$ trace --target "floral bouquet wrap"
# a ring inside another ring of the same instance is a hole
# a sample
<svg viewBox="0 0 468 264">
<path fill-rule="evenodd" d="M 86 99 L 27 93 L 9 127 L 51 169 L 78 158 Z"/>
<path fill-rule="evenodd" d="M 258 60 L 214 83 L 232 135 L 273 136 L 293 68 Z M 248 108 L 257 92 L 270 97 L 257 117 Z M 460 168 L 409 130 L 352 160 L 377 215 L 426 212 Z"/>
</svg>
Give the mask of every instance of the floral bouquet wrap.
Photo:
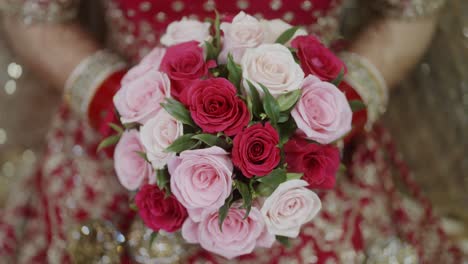
<svg viewBox="0 0 468 264">
<path fill-rule="evenodd" d="M 179 231 L 186 242 L 198 244 L 206 250 L 223 256 L 229 259 L 250 253 L 257 247 L 271 247 L 276 240 L 284 244 L 299 235 L 302 225 L 313 220 L 321 208 L 321 201 L 315 191 L 334 187 L 336 174 L 340 167 L 340 152 L 335 144 L 351 130 L 352 116 L 351 105 L 360 107 L 360 102 L 349 101 L 337 87 L 346 72 L 345 65 L 315 37 L 280 20 L 259 20 L 243 12 L 233 17 L 220 19 L 219 15 L 207 22 L 185 19 L 170 24 L 161 39 L 162 47 L 157 47 L 126 74 L 113 100 L 122 124 L 110 124 L 119 133 L 101 142 L 101 148 L 117 143 L 114 153 L 115 170 L 119 180 L 124 187 L 135 193 L 131 206 L 136 210 L 146 226 L 154 230 L 154 236 L 158 231 L 175 232 Z"/>
</svg>

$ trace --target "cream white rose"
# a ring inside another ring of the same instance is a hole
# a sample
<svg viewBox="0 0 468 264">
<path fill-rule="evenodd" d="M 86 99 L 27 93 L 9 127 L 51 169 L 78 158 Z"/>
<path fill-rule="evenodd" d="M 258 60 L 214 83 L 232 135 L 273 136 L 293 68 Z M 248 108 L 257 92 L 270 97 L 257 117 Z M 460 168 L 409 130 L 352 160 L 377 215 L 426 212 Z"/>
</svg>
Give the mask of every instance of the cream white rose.
<svg viewBox="0 0 468 264">
<path fill-rule="evenodd" d="M 183 124 L 172 117 L 172 116 L 163 109 L 161 109 L 158 113 L 141 127 L 140 132 L 140 138 L 142 143 L 145 148 L 148 160 L 149 160 L 155 169 L 162 169 L 167 163 L 169 159 L 175 156 L 175 153 L 163 151 L 169 146 L 179 137 L 183 134 Z"/>
<path fill-rule="evenodd" d="M 221 23 L 220 28 L 224 34 L 223 48 L 218 59 L 220 63 L 226 63 L 228 53 L 231 53 L 235 62 L 240 62 L 245 51 L 248 48 L 256 47 L 264 42 L 264 29 L 260 23 L 255 17 L 248 15 L 243 12 L 238 13 L 230 24 L 225 22 Z"/>
<path fill-rule="evenodd" d="M 280 19 L 267 20 L 261 19 L 260 22 L 263 28 L 265 33 L 264 38 L 264 43 L 275 43 L 276 39 L 284 32 L 292 27 L 293 26 L 289 24 Z M 291 39 L 286 43 L 286 46 L 290 46 L 290 44 L 291 40 L 298 36 L 305 35 L 307 35 L 307 33 L 303 28 L 299 28 L 295 33 Z"/>
<path fill-rule="evenodd" d="M 312 191 L 305 187 L 309 184 L 305 181 L 301 180 L 291 180 L 280 184 L 274 192 L 265 201 L 261 210 L 261 212 L 265 220 L 269 233 L 276 235 L 284 236 L 294 238 L 298 236 L 302 225 L 312 220 L 321 209 L 321 202 L 318 196 Z"/>
<path fill-rule="evenodd" d="M 192 41 L 197 41 L 201 43 L 211 40 L 210 31 L 210 23 L 206 22 L 202 22 L 185 18 L 181 19 L 183 20 L 172 22 L 167 28 L 166 33 L 162 36 L 160 40 L 161 44 L 166 46 L 170 46 L 185 42 Z"/>
<path fill-rule="evenodd" d="M 241 62 L 242 70 L 243 84 L 248 92 L 248 81 L 252 82 L 261 95 L 263 95 L 263 91 L 260 86 L 259 83 L 263 84 L 274 97 L 299 89 L 305 76 L 299 64 L 296 63 L 289 49 L 282 45 L 278 44 L 262 44 L 256 48 L 248 49 L 245 53 Z"/>
</svg>

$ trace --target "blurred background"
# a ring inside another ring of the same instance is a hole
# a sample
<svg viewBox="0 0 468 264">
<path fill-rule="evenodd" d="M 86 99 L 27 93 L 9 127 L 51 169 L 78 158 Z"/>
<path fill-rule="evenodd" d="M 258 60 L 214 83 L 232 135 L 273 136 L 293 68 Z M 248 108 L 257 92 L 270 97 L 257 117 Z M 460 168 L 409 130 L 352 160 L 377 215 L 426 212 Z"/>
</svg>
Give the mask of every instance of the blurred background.
<svg viewBox="0 0 468 264">
<path fill-rule="evenodd" d="M 443 217 L 444 227 L 450 234 L 459 240 L 463 248 L 468 252 L 468 89 L 468 1 L 463 0 L 450 1 L 441 18 L 436 35 L 427 54 L 407 80 L 393 91 L 388 111 L 383 121 L 392 133 L 403 158 L 407 161 L 417 181 L 431 201 L 435 204 L 436 211 Z M 9 52 L 4 39 L 0 37 L 0 208 L 3 204 L 11 183 L 31 172 L 36 162 L 40 162 L 41 149 L 48 126 L 54 112 L 61 102 L 61 95 L 47 87 L 36 78 Z M 82 18 L 86 24 L 91 25 L 96 34 L 102 38 L 102 29 L 92 13 L 100 10 L 95 10 Z M 351 28 L 355 26 L 350 24 L 343 28 Z M 342 23 L 350 23 L 345 19 Z"/>
</svg>

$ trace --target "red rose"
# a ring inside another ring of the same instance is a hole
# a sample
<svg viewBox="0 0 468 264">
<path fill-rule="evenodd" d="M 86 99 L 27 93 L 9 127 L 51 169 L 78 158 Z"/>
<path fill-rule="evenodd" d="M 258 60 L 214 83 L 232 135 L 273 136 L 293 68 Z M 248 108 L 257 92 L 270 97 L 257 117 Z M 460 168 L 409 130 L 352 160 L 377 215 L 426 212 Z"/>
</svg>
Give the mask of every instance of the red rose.
<svg viewBox="0 0 468 264">
<path fill-rule="evenodd" d="M 302 179 L 308 182 L 310 188 L 329 189 L 334 187 L 336 179 L 335 177 L 340 165 L 340 156 L 339 151 L 336 147 L 329 145 L 321 145 L 313 143 L 310 143 L 302 139 L 293 138 L 285 144 L 284 149 L 289 172 L 304 173 Z"/>
<path fill-rule="evenodd" d="M 316 38 L 312 36 L 298 36 L 291 42 L 291 46 L 297 50 L 297 55 L 301 63 L 301 66 L 306 76 L 310 74 L 315 75 L 323 81 L 331 81 L 337 78 L 342 68 L 346 73 L 346 65 L 337 57 Z"/>
<path fill-rule="evenodd" d="M 249 178 L 256 176 L 264 176 L 268 174 L 277 166 L 280 161 L 280 150 L 277 145 L 279 144 L 279 136 L 277 131 L 267 122 L 264 127 L 261 123 L 259 123 L 245 129 L 236 136 L 233 141 L 232 158 L 233 164 L 242 171 L 243 175 Z"/>
<path fill-rule="evenodd" d="M 189 108 L 193 119 L 197 125 L 201 127 L 203 131 L 208 133 L 223 132 L 229 136 L 235 135 L 248 125 L 250 117 L 246 104 L 236 94 L 236 89 L 232 83 L 223 78 L 215 78 L 195 82 L 189 90 Z"/>
<path fill-rule="evenodd" d="M 197 41 L 190 41 L 168 47 L 160 65 L 160 70 L 166 73 L 171 80 L 171 95 L 178 100 L 186 104 L 186 90 L 194 81 L 208 74 L 208 70 L 214 62 L 205 62 L 204 53 L 202 49 Z"/>
<path fill-rule="evenodd" d="M 174 196 L 165 197 L 165 193 L 159 189 L 157 185 L 145 184 L 147 185 L 142 186 L 136 195 L 135 200 L 136 205 L 138 208 L 139 214 L 146 226 L 156 231 L 163 230 L 169 232 L 173 232 L 177 230 L 181 227 L 188 215 L 186 209 L 178 202 Z"/>
</svg>

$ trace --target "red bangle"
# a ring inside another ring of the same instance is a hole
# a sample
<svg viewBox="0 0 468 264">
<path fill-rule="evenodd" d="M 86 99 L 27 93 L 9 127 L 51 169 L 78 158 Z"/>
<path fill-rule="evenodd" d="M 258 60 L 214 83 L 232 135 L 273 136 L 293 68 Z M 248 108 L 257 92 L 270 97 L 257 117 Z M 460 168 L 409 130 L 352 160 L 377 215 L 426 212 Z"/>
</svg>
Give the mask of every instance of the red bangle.
<svg viewBox="0 0 468 264">
<path fill-rule="evenodd" d="M 118 71 L 110 75 L 100 86 L 97 90 L 90 103 L 88 109 L 88 119 L 91 126 L 95 129 L 101 134 L 105 136 L 109 136 L 111 131 L 108 125 L 111 122 L 118 122 L 118 118 L 115 111 L 113 104 L 113 97 L 120 88 L 121 84 L 120 83 L 122 79 L 126 72 L 126 70 L 121 70 L 123 71 Z"/>
<path fill-rule="evenodd" d="M 352 129 L 350 133 L 346 137 L 345 141 L 348 141 L 362 131 L 363 131 L 368 119 L 367 114 L 367 109 L 363 109 L 353 113 L 352 125 Z M 363 101 L 361 97 L 352 86 L 347 83 L 346 81 L 342 81 L 339 86 L 340 90 L 345 93 L 345 95 L 348 100 L 349 101 L 354 100 L 358 100 Z"/>
</svg>

